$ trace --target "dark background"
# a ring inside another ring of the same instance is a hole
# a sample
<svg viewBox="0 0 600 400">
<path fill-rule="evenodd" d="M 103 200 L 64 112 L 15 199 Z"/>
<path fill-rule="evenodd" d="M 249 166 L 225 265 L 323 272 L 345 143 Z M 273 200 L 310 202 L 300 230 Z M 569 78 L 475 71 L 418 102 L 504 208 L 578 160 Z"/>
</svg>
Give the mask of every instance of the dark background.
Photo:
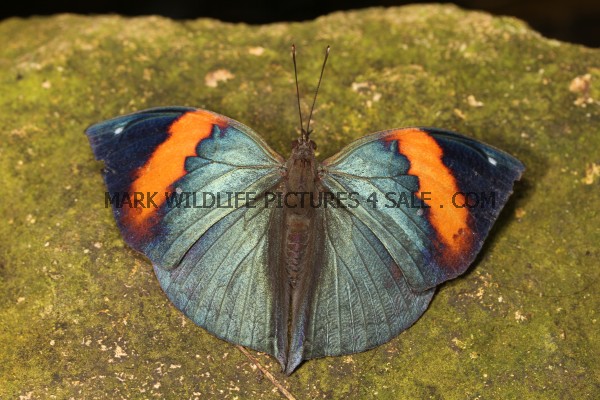
<svg viewBox="0 0 600 400">
<path fill-rule="evenodd" d="M 272 22 L 308 20 L 333 11 L 355 9 L 376 6 L 390 6 L 414 3 L 427 3 L 423 1 L 377 0 L 292 0 L 276 3 L 271 0 L 213 0 L 209 2 L 198 0 L 194 2 L 183 0 L 148 0 L 139 2 L 84 0 L 56 0 L 44 2 L 13 1 L 5 3 L 0 11 L 0 19 L 16 16 L 46 15 L 65 12 L 88 14 L 109 13 L 117 13 L 127 15 L 140 15 L 157 14 L 176 19 L 193 19 L 201 17 L 210 17 L 229 22 L 244 22 L 252 24 L 260 24 Z M 600 0 L 532 0 L 528 1 L 510 0 L 458 0 L 451 2 L 464 8 L 482 10 L 498 15 L 510 15 L 524 20 L 545 36 L 565 41 L 582 44 L 593 47 L 600 47 Z"/>
</svg>

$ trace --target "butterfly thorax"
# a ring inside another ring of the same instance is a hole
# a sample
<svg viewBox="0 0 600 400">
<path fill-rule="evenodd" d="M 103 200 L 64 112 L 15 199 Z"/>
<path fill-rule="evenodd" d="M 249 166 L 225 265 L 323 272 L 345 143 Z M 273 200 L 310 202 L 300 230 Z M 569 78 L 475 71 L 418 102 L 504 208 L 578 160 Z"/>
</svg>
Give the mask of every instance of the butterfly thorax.
<svg viewBox="0 0 600 400">
<path fill-rule="evenodd" d="M 292 153 L 286 164 L 285 189 L 286 202 L 285 203 L 286 209 L 295 214 L 307 215 L 311 215 L 311 207 L 310 200 L 311 196 L 318 195 L 318 167 L 314 152 L 316 146 L 312 140 L 306 141 L 294 141 Z"/>
</svg>

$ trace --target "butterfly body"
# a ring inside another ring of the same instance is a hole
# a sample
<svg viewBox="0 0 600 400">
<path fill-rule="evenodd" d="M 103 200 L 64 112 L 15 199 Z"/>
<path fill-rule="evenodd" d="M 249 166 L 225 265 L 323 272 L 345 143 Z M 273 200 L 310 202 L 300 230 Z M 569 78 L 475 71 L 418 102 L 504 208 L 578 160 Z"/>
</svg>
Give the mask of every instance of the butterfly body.
<svg viewBox="0 0 600 400">
<path fill-rule="evenodd" d="M 427 308 L 437 285 L 464 272 L 473 260 L 524 168 L 521 163 L 510 155 L 468 137 L 436 128 L 409 128 L 389 130 L 362 137 L 322 163 L 315 158 L 315 144 L 304 134 L 295 143 L 287 161 L 272 150 L 253 130 L 229 118 L 206 110 L 178 107 L 167 107 L 147 110 L 102 122 L 86 129 L 95 157 L 105 162 L 104 177 L 110 197 L 120 193 L 157 192 L 156 207 L 145 208 L 112 203 L 114 216 L 127 243 L 150 258 L 161 286 L 173 304 L 197 324 L 221 339 L 272 354 L 289 375 L 305 359 L 359 352 L 385 343 L 413 324 Z M 488 193 L 485 207 L 466 207 L 467 193 Z M 217 206 L 210 199 L 231 197 L 231 192 L 248 194 L 233 206 Z M 197 207 L 173 202 L 190 193 L 204 201 Z M 395 197 L 394 205 L 385 201 Z"/>
<path fill-rule="evenodd" d="M 286 305 L 281 309 L 288 310 L 288 314 L 280 315 L 282 328 L 289 331 L 281 335 L 283 352 L 277 357 L 283 369 L 289 373 L 303 360 L 303 339 L 306 334 L 308 314 L 313 290 L 319 271 L 318 259 L 322 251 L 322 241 L 318 240 L 317 230 L 322 229 L 322 217 L 310 199 L 318 198 L 323 189 L 319 180 L 319 166 L 314 153 L 315 145 L 313 141 L 300 139 L 293 142 L 292 153 L 286 163 L 282 182 L 278 192 L 282 199 L 282 219 L 283 225 L 280 230 L 283 234 L 281 238 L 272 237 L 270 241 L 275 248 L 281 242 L 281 264 L 273 260 L 270 264 L 281 269 L 276 275 L 282 278 L 273 284 L 273 288 L 283 288 L 281 303 Z"/>
</svg>

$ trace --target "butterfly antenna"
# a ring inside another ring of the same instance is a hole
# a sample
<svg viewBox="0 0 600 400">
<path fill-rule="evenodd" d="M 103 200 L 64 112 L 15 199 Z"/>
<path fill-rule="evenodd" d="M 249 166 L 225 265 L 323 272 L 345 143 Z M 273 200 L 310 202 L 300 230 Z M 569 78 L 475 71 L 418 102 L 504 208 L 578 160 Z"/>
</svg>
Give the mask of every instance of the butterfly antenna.
<svg viewBox="0 0 600 400">
<path fill-rule="evenodd" d="M 324 71 L 330 50 L 330 46 L 327 46 L 323 63 L 319 79 L 318 84 L 315 91 L 314 97 L 309 116 L 307 125 L 306 134 L 306 138 L 307 136 L 307 139 L 311 132 L 309 128 L 317 96 L 320 86 Z"/>
<path fill-rule="evenodd" d="M 297 70 L 296 59 L 296 49 L 295 44 L 292 44 L 292 54 L 294 69 L 295 76 L 295 80 L 297 96 L 297 100 L 299 116 L 301 132 L 302 139 L 305 140 L 307 137 L 306 133 L 304 130 L 303 126 L 303 122 L 300 104 L 300 98 L 298 82 Z"/>
</svg>

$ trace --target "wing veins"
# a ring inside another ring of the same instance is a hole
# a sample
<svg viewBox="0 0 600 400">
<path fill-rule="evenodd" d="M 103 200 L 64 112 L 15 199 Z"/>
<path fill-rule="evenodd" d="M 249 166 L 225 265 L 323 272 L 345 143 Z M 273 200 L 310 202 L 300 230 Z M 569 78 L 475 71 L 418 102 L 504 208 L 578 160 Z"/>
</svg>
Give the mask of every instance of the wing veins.
<svg viewBox="0 0 600 400">
<path fill-rule="evenodd" d="M 201 259 L 205 257 L 209 250 L 220 240 L 217 240 L 221 238 L 227 233 L 226 229 L 222 234 L 220 234 L 202 255 Z M 236 218 L 230 226 L 237 224 L 241 218 L 244 213 L 240 213 L 240 216 L 236 217 Z M 218 269 L 217 267 L 212 273 L 207 283 L 211 282 L 214 275 Z M 189 296 L 186 302 L 181 308 L 182 310 L 186 308 L 190 300 Z M 191 274 L 185 279 L 181 286 L 185 287 L 189 278 Z M 194 293 L 197 289 L 200 283 L 200 279 L 193 292 Z M 235 245 L 240 241 L 241 236 L 236 239 Z M 233 245 L 229 250 L 227 254 L 229 255 L 233 249 Z M 223 263 L 221 262 L 220 266 Z"/>
<path fill-rule="evenodd" d="M 177 240 L 186 233 L 197 224 L 201 221 L 195 220 L 188 225 L 179 233 L 176 236 L 171 242 L 168 247 L 164 253 L 169 253 Z M 201 218 L 202 219 L 206 218 L 219 209 L 213 209 Z M 165 212 L 163 219 L 174 209 L 180 209 L 177 207 L 172 207 Z M 217 179 L 231 172 L 236 171 L 233 169 L 224 174 L 210 181 L 209 183 L 213 182 Z M 238 209 L 233 209 L 228 213 L 221 218 L 223 218 Z M 187 250 L 186 252 L 181 258 L 185 257 Z M 266 174 L 261 177 L 262 178 L 268 174 Z M 204 233 L 210 229 L 209 227 Z M 246 188 L 250 187 L 250 184 Z M 244 214 L 246 213 L 242 213 L 242 215 Z M 240 218 L 236 218 L 236 220 L 238 219 Z"/>
<path fill-rule="evenodd" d="M 224 290 L 220 305 L 219 306 L 218 318 L 220 318 L 222 310 L 226 295 L 230 289 L 230 284 L 234 281 L 234 277 L 237 275 L 238 271 L 244 262 L 248 257 L 256 248 L 262 241 L 262 237 L 246 254 L 235 267 L 231 274 L 227 284 Z M 229 318 L 227 327 L 225 331 L 226 335 L 228 334 L 232 318 Z M 235 309 L 235 303 L 236 305 L 239 298 L 239 296 L 236 296 L 234 307 Z M 251 274 L 252 277 L 254 274 Z M 252 264 L 249 265 L 252 266 Z"/>
<path fill-rule="evenodd" d="M 391 279 L 396 285 L 400 294 L 402 295 L 404 304 L 406 305 L 406 301 L 404 298 L 403 292 L 399 282 L 395 279 L 389 268 L 385 268 L 389 275 Z M 369 245 L 374 253 L 377 255 L 383 265 L 385 265 L 384 261 L 368 239 L 364 235 L 358 228 L 358 231 Z M 392 261 L 396 266 L 399 270 L 400 268 L 391 255 L 386 247 L 386 250 Z M 390 300 L 395 304 L 394 299 L 390 296 Z M 384 248 L 383 243 L 380 242 Z M 403 276 L 404 278 L 404 273 Z"/>
<path fill-rule="evenodd" d="M 375 290 L 378 299 L 382 310 L 386 320 L 390 334 L 391 336 L 392 331 L 390 322 L 389 317 L 387 313 L 380 294 L 378 290 Z M 373 288 L 377 288 L 375 283 L 371 272 L 367 262 L 364 259 L 363 252 L 359 251 L 358 253 L 370 279 Z M 365 241 L 368 242 L 364 235 L 358 228 L 355 223 L 355 221 L 351 218 L 352 223 L 356 228 L 359 232 Z M 371 246 L 370 246 L 373 250 L 373 251 L 378 257 L 383 264 L 383 261 Z M 392 300 L 388 292 L 388 297 Z M 369 294 L 372 300 L 372 298 L 369 290 Z"/>
<path fill-rule="evenodd" d="M 415 221 L 412 217 L 401 208 L 395 208 L 398 209 L 404 215 L 405 215 L 408 220 L 422 233 L 425 238 L 429 237 L 428 236 L 427 232 L 424 231 Z M 363 179 L 366 183 L 374 188 L 380 193 L 384 196 L 384 192 L 382 192 L 380 188 L 376 186 L 371 182 L 367 179 Z M 338 184 L 345 188 L 347 188 L 345 186 L 334 178 L 332 177 L 333 180 Z M 401 228 L 403 227 L 399 224 L 396 224 L 403 230 L 406 234 L 406 230 Z M 362 209 L 366 211 L 366 209 L 359 204 L 359 205 Z M 372 213 L 366 212 L 370 215 Z"/>
<path fill-rule="evenodd" d="M 214 269 L 213 273 L 207 282 L 207 287 L 211 284 L 217 272 L 223 266 L 224 262 L 228 259 L 230 254 L 235 250 L 239 250 L 239 249 L 243 243 L 241 234 L 235 241 L 233 246 L 227 251 L 227 256 L 222 259 L 217 268 Z M 207 308 L 209 313 L 212 308 L 213 303 L 216 293 L 216 289 L 212 294 L 212 296 Z M 234 273 L 240 265 L 238 264 L 234 269 Z M 218 320 L 220 313 L 219 309 L 219 313 L 215 322 Z M 248 253 L 247 252 L 242 260 L 244 260 Z M 228 283 L 230 282 L 231 276 L 229 277 Z M 236 223 L 240 220 L 237 218 Z M 235 274 L 230 274 L 233 276 Z M 206 322 L 206 317 L 205 320 Z"/>
<path fill-rule="evenodd" d="M 413 256 L 407 249 L 403 243 L 399 240 L 395 240 L 404 250 L 408 255 L 421 276 L 424 278 L 423 273 L 418 266 L 418 264 Z M 368 227 L 368 224 L 364 221 L 362 217 L 349 211 L 348 209 L 343 209 L 349 213 L 351 217 L 353 216 L 360 220 L 364 225 Z M 396 238 L 389 229 L 383 224 L 377 224 L 382 227 L 380 228 L 388 233 L 392 237 Z M 390 255 L 392 254 L 386 245 L 384 245 L 382 241 L 380 241 L 393 260 L 395 259 Z M 377 236 L 370 228 L 369 230 L 376 236 Z M 375 219 L 372 215 L 373 219 Z M 366 213 L 369 214 L 371 213 Z"/>
<path fill-rule="evenodd" d="M 274 163 L 270 165 L 266 164 L 246 165 L 242 165 L 224 162 L 225 161 L 221 161 L 196 154 L 196 155 L 189 157 L 192 158 L 199 158 L 208 161 L 212 164 L 217 164 L 235 167 L 235 169 L 259 169 L 274 168 L 281 167 L 281 164 L 277 163 Z"/>
<path fill-rule="evenodd" d="M 359 289 L 355 279 L 350 269 L 341 257 L 339 257 L 342 264 L 350 277 L 359 297 L 359 303 L 361 307 L 361 312 L 363 316 L 363 324 L 365 331 L 365 335 L 368 335 L 367 320 L 364 308 L 362 297 L 360 293 L 360 289 Z M 326 234 L 328 238 L 328 241 L 331 245 L 336 258 L 338 258 L 338 253 L 333 244 L 329 231 L 327 230 Z M 352 325 L 352 330 L 355 337 L 354 321 L 352 309 L 352 305 L 350 301 L 350 296 L 349 299 L 349 304 L 351 313 Z M 325 212 L 325 219 L 327 219 L 327 216 Z M 345 285 L 348 285 L 347 281 Z"/>
</svg>

